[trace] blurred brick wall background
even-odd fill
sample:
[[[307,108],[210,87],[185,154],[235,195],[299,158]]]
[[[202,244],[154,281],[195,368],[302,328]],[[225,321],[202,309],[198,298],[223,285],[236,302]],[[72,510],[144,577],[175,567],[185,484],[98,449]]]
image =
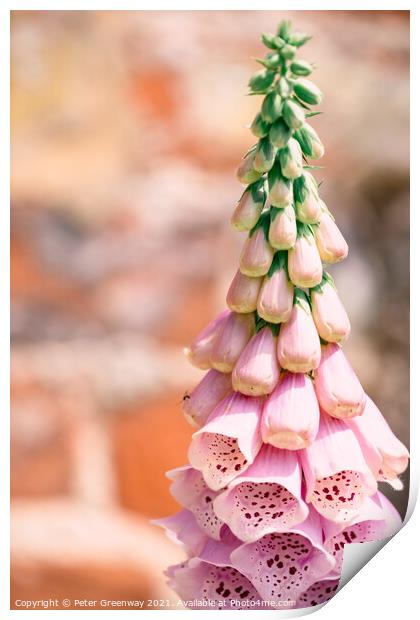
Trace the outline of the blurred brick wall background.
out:
[[[202,376],[185,362],[181,349],[224,303],[224,294],[235,269],[242,239],[229,230],[228,219],[241,190],[234,176],[235,166],[253,140],[245,125],[252,120],[259,100],[245,96],[247,80],[256,67],[250,57],[262,55],[259,32],[273,30],[280,19],[291,18],[299,29],[314,34],[303,55],[319,66],[314,78],[325,93],[324,114],[313,121],[328,150],[317,178],[324,179],[323,194],[351,245],[348,261],[332,270],[353,324],[353,334],[345,348],[363,383],[403,441],[408,442],[408,254],[409,181],[408,172],[409,29],[408,12],[305,11],[295,12],[170,12],[14,11],[12,15],[12,401],[12,598],[73,597],[133,599],[170,596],[160,572],[166,564],[177,561],[183,554],[147,521],[176,510],[163,472],[184,463],[191,430],[180,414],[181,395]],[[407,494],[390,494],[404,513]]]

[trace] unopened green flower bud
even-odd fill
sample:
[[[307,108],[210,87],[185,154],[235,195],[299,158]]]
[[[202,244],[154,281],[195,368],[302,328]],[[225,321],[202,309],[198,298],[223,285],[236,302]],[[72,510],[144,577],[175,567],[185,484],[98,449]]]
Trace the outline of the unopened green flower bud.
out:
[[[278,89],[279,91],[280,96],[284,99],[285,99],[290,95],[291,91],[291,87],[289,82],[286,78],[282,77],[279,81]]]
[[[286,207],[291,203],[293,198],[292,185],[289,179],[286,179],[281,173],[280,163],[276,162],[268,174],[269,194],[269,200],[272,205],[276,207]]]
[[[259,71],[252,76],[249,81],[249,86],[252,92],[264,92],[272,83],[275,77],[275,72],[263,69]]]
[[[289,99],[284,102],[282,109],[282,114],[285,121],[288,126],[293,129],[298,129],[304,124],[305,120],[305,113],[303,108],[297,103]]]
[[[281,98],[279,94],[275,92],[270,92],[272,93],[267,94],[263,102],[261,110],[261,115],[263,119],[267,122],[272,123],[276,121],[281,115],[282,111],[282,102]]]
[[[296,49],[293,45],[286,44],[281,48],[280,53],[283,58],[288,59],[293,59],[296,53]]]
[[[255,154],[254,163],[254,169],[261,173],[267,172],[272,168],[276,154],[276,148],[273,146],[268,138],[264,138],[259,141],[258,147]]]
[[[291,21],[286,20],[282,20],[279,25],[278,30],[278,34],[282,39],[287,40],[292,33],[292,25]]]
[[[303,45],[312,38],[311,36],[301,32],[294,32],[290,34],[288,38],[288,42],[292,45],[296,47],[300,47]]]
[[[301,147],[302,151],[306,157],[313,159],[317,159],[321,158],[324,154],[324,147],[318,135],[314,129],[306,122],[300,129],[295,132],[294,136],[299,143]]]
[[[243,159],[237,170],[237,177],[240,183],[247,185],[256,181],[261,177],[261,173],[255,170],[254,165],[255,153],[255,149],[254,149],[246,155]]]
[[[304,60],[296,60],[291,63],[290,68],[292,72],[294,75],[303,76],[307,76],[311,74],[312,72],[312,67],[310,63]]]
[[[281,117],[271,126],[269,133],[269,137],[271,142],[275,147],[280,148],[284,148],[287,144],[292,135],[293,131],[284,121]]]
[[[302,153],[300,145],[296,140],[292,138],[289,141],[286,147],[280,151],[279,156],[280,163],[283,176],[289,179],[295,179],[301,176],[303,171],[302,164]]]
[[[261,35],[261,39],[263,43],[267,48],[272,49],[276,49],[277,47],[275,43],[276,35],[269,33],[264,33]]]
[[[270,129],[270,125],[263,120],[259,112],[254,119],[252,123],[250,128],[253,135],[259,138],[263,138],[268,134]]]
[[[258,62],[268,69],[277,69],[279,65],[281,62],[281,58],[279,54],[280,53],[273,53],[268,55],[263,59],[256,59],[257,61]]]
[[[304,78],[299,78],[294,84],[294,90],[296,95],[303,101],[308,104],[313,105],[317,105],[321,103],[322,99],[322,93],[318,87],[311,81]]]

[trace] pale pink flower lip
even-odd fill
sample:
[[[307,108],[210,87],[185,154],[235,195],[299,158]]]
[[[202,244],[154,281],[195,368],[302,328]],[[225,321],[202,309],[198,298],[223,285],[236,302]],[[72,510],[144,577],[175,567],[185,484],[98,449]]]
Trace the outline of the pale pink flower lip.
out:
[[[286,270],[287,255],[283,252],[277,252],[274,257],[272,267],[269,273],[265,278],[261,287],[257,303],[258,315],[268,322],[276,324],[289,320],[293,309],[294,288],[287,275]]]
[[[330,276],[326,275],[321,284],[317,287],[311,288],[311,297],[312,315],[319,334],[322,339],[328,342],[339,342],[345,340],[349,335],[351,327],[346,311],[338,296]]]
[[[270,224],[269,233],[269,241],[273,248],[280,250],[287,250],[295,245],[297,236],[297,232],[295,211],[292,205],[289,205],[284,208],[279,209]]]
[[[213,490],[219,490],[225,486],[252,463],[260,448],[262,441],[259,428],[262,404],[261,398],[245,396],[239,393],[232,393],[219,403],[207,421],[206,425],[193,435],[188,455],[192,466],[202,472],[206,484]]]
[[[213,508],[213,500],[216,495],[215,491],[210,489],[205,482],[201,472],[188,465],[167,472],[166,475],[172,482],[170,492],[177,502],[189,510],[194,516],[198,525],[205,534],[210,537],[219,540],[223,523],[215,514]]]
[[[317,368],[321,359],[321,347],[318,333],[312,317],[305,293],[295,288],[295,297],[294,304],[290,318],[286,323],[282,324],[278,339],[277,354],[280,366],[292,372],[305,373]]]
[[[193,426],[197,428],[201,427],[205,422],[212,411],[222,398],[226,396],[231,389],[231,375],[226,373],[221,373],[211,368],[192,391],[190,395],[186,395],[183,400],[182,409],[187,421]]]
[[[189,348],[185,348],[184,351],[191,363],[198,368],[205,370],[211,368],[210,358],[214,342],[217,336],[219,330],[230,313],[229,310],[224,310],[199,333],[194,340]]]
[[[257,307],[257,303],[262,281],[262,277],[251,277],[243,274],[238,270],[233,279],[229,288],[226,299],[227,304],[232,311],[239,313],[247,313],[254,312]]]
[[[263,445],[252,465],[229,484],[227,489],[216,497],[214,503],[214,509],[216,513],[242,541],[253,541],[268,533],[276,531],[286,531],[289,527],[305,520],[308,514],[308,508],[301,496],[301,487],[302,481],[299,461],[295,453],[285,450],[279,450],[268,445]]]
[[[264,404],[261,426],[262,440],[279,448],[290,450],[299,450],[309,445],[317,435],[319,423],[319,408],[312,381],[307,375],[299,373],[285,373],[277,387]]]
[[[342,420],[331,418],[321,410],[319,430],[317,436],[311,445],[299,452],[306,484],[306,501],[311,502],[320,514],[330,520],[342,522],[350,522],[360,509],[365,496],[374,494],[377,490],[377,484],[374,476],[367,464],[355,435]]]
[[[184,509],[174,515],[167,517],[151,521],[152,524],[163,527],[169,539],[178,544],[183,545],[188,556],[199,555],[203,549],[208,539],[205,533],[198,525],[193,513],[186,509]]]
[[[166,572],[169,579],[168,584],[180,597],[184,601],[189,601],[188,608],[202,610],[203,602],[212,601],[215,609],[241,609],[235,605],[235,601],[252,603],[261,600],[259,594],[246,577],[229,565],[221,566],[204,561],[198,558],[194,558],[172,567]]]
[[[253,396],[259,396],[271,393],[279,379],[280,373],[276,353],[276,340],[270,327],[264,327],[258,333],[253,336],[244,349],[239,358],[232,372],[232,383],[234,390]]]
[[[316,242],[321,259],[327,263],[334,263],[339,262],[346,258],[348,254],[348,246],[341,232],[335,223],[333,218],[323,202],[321,201],[323,208],[320,218],[319,224],[316,228],[315,233]]]
[[[368,396],[363,416],[345,421],[356,435],[366,459],[378,480],[387,482],[397,490],[402,490],[402,484],[398,476],[404,472],[408,465],[409,453],[405,446],[394,434],[383,416],[373,401]]]
[[[266,234],[263,227],[259,226],[244,243],[240,258],[240,271],[245,275],[253,277],[263,276],[268,273],[272,262],[274,251],[270,245],[266,238]]]
[[[228,312],[228,314],[218,330],[213,342],[210,357],[211,366],[215,369],[225,373],[230,373],[233,369],[243,350],[253,334],[255,327],[255,322],[253,314],[249,313],[240,313]]]
[[[305,228],[301,225],[298,230],[298,236],[295,244],[288,252],[288,267],[289,277],[295,286],[303,288],[311,288],[321,283],[323,272],[321,259],[312,233],[307,227]]]
[[[366,395],[358,379],[356,374],[348,361],[339,345],[333,343],[321,346],[321,360],[319,365],[315,372],[315,389],[320,406],[323,409],[331,416],[339,418],[349,418],[361,415],[365,409],[366,401]]]
[[[325,576],[322,580],[317,581],[310,586],[307,590],[300,595],[293,609],[298,609],[312,607],[329,601],[335,594],[338,588],[340,579],[334,574]]]
[[[307,519],[301,523],[292,527],[287,532],[267,534],[255,542],[245,543],[240,546],[231,553],[232,564],[243,574],[247,577],[258,591],[263,599],[270,600],[275,592],[280,601],[294,601],[315,581],[329,573],[334,565],[334,559],[322,546],[322,531],[319,518],[315,511],[310,510]]]

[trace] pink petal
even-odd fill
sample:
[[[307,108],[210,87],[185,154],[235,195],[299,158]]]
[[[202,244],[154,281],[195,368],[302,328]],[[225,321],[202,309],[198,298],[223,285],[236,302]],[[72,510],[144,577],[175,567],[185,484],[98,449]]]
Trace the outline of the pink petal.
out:
[[[269,327],[265,327],[255,334],[251,339],[241,354],[232,373],[232,383],[234,390],[238,391],[244,394],[254,396],[259,396],[271,393],[279,380],[280,372],[276,354],[276,339]]]
[[[363,416],[346,421],[358,439],[366,459],[378,480],[385,481],[398,490],[402,488],[402,484],[398,477],[407,468],[409,456],[408,451],[404,445],[394,434],[380,411],[372,400],[368,396]]]
[[[194,515],[188,510],[184,509],[174,515],[156,520],[151,521],[154,524],[163,527],[168,537],[175,543],[183,545],[186,551],[189,556],[198,555],[203,549],[208,539],[206,535],[198,525]]]
[[[323,270],[321,261],[313,236],[309,237],[302,235],[297,238],[295,245],[288,251],[288,267],[289,277],[295,286],[306,288],[311,288],[321,283]]]
[[[321,408],[325,410],[329,415],[339,418],[348,418],[361,415],[363,413],[366,403],[366,396],[362,387],[353,369],[349,363],[342,350],[337,344],[332,343],[321,347],[321,362],[315,372],[315,388],[319,403]]]
[[[294,288],[287,276],[285,269],[278,269],[270,276],[266,276],[259,293],[258,302],[258,312],[259,316],[268,322],[277,324],[278,323],[288,321],[291,315],[293,307],[293,292]]]
[[[204,425],[208,417],[217,404],[228,394],[232,387],[230,374],[221,373],[211,368],[192,391],[190,395],[185,395],[182,405],[183,413],[190,424],[198,428]]]
[[[231,557],[232,564],[247,577],[265,600],[288,601],[293,601],[315,581],[328,573],[334,565],[334,560],[322,547],[322,532],[319,518],[314,511],[310,511],[308,518],[303,523],[291,527],[288,532],[267,534],[255,542],[245,543],[232,552]]]
[[[189,451],[189,459],[193,467],[201,471],[208,486],[215,491],[224,487],[253,461],[260,448],[262,441],[259,429],[262,404],[261,398],[249,397],[234,392],[223,399],[210,416],[205,426],[193,435]]]
[[[299,462],[295,453],[284,450],[279,450],[267,445],[263,445],[252,465],[242,474],[233,480],[229,485],[227,490],[218,495],[214,502],[214,509],[219,518],[225,522],[239,539],[249,542],[254,541],[266,534],[277,531],[284,531],[290,527],[306,519],[308,512],[307,506],[301,497],[301,475]]]
[[[300,456],[307,488],[306,501],[311,502],[319,513],[323,516],[334,521],[349,522],[360,509],[365,496],[374,494],[377,489],[376,481],[366,462],[356,437],[343,421],[329,417],[321,410],[319,430],[316,438],[312,444],[300,452]]]
[[[272,262],[274,251],[268,242],[265,237],[265,233],[262,227],[259,227],[245,242],[240,257],[240,271],[244,274],[253,277],[263,276],[268,273]]]
[[[347,257],[348,253],[348,246],[343,236],[334,221],[328,210],[324,210],[321,215],[319,226],[317,226],[315,233],[316,242],[321,259],[327,263],[335,263],[340,261]]]
[[[291,450],[297,450],[308,446],[316,437],[319,424],[319,408],[312,381],[307,375],[299,373],[284,373],[279,384],[264,404],[261,427],[263,441],[271,444],[276,447]]]
[[[223,523],[215,514],[213,508],[213,500],[216,494],[213,490],[209,489],[204,480],[201,472],[189,466],[184,466],[165,473],[167,477],[173,481],[170,490],[174,498],[183,506],[192,512],[201,530],[210,537],[220,540],[220,533]]]
[[[258,297],[262,281],[262,277],[259,278],[247,276],[243,274],[238,270],[235,275],[232,281],[227,294],[226,301],[227,304],[232,311],[239,313],[250,313],[256,311]]]
[[[263,202],[257,202],[255,201],[251,191],[250,190],[244,192],[237,205],[231,218],[231,225],[235,230],[244,231],[249,231],[255,226],[260,216],[263,206]]]
[[[292,205],[289,205],[278,211],[270,225],[269,232],[269,241],[273,248],[280,250],[286,250],[294,246],[297,236],[295,212]]]
[[[211,368],[210,357],[215,339],[220,328],[226,318],[230,314],[229,310],[224,310],[197,335],[189,348],[185,348],[184,351],[191,363],[197,367],[205,370]]]
[[[315,606],[329,601],[336,593],[339,585],[339,578],[334,575],[330,576],[327,576],[323,579],[314,583],[304,592],[300,595],[293,609],[298,609]]]
[[[254,332],[255,322],[253,314],[240,314],[230,311],[214,339],[210,360],[212,367],[221,372],[230,373],[233,369],[243,350],[250,339]]]
[[[328,282],[322,285],[322,290],[317,290],[317,288],[311,290],[311,297],[312,315],[320,337],[329,342],[339,342],[344,340],[348,337],[351,327],[346,311],[333,286]]]
[[[193,558],[186,563],[182,563],[174,567],[168,572],[169,579],[168,584],[180,597],[190,609],[241,609],[242,605],[246,609],[248,605],[260,600],[259,594],[248,580],[241,573],[231,566],[219,566],[203,561],[198,558]]]
[[[295,303],[289,321],[281,326],[278,342],[277,355],[281,367],[294,372],[304,373],[316,369],[320,363],[321,355],[321,347],[318,334],[308,306],[308,311],[302,307],[300,303]]]

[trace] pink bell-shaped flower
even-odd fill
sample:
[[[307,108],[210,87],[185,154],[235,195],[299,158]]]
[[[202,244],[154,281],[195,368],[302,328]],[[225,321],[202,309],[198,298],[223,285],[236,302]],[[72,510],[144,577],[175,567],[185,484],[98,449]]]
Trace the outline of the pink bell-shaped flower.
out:
[[[324,274],[321,284],[311,289],[311,299],[312,315],[319,334],[322,339],[328,342],[340,342],[347,339],[351,329],[350,322],[344,307],[337,293],[332,279],[328,274]]]
[[[246,154],[242,160],[237,170],[237,177],[240,183],[246,185],[251,184],[255,182],[260,179],[261,173],[255,170],[254,165],[256,150],[254,149]]]
[[[287,323],[282,324],[278,338],[277,355],[281,367],[296,373],[305,373],[317,368],[320,362],[321,356],[321,347],[318,333],[314,324],[306,294],[300,289],[295,289],[295,295],[294,304],[290,318]]]
[[[366,462],[356,437],[343,421],[332,418],[321,411],[319,428],[317,436],[313,442],[299,453],[303,469],[306,485],[306,501],[312,503],[316,510],[327,519],[340,522],[349,522],[358,513],[365,497],[374,494],[377,490],[377,484],[374,476]]]
[[[262,185],[258,182],[253,184],[244,191],[237,205],[231,218],[231,224],[234,229],[240,231],[250,231],[256,224],[260,216],[265,203],[266,195]]]
[[[319,366],[315,372],[315,389],[320,406],[331,416],[339,418],[349,418],[361,415],[364,410],[366,402],[366,395],[358,379],[356,374],[348,361],[339,345],[332,343],[321,346],[321,360]]]
[[[286,250],[294,246],[297,236],[296,220],[295,211],[292,205],[289,205],[278,210],[275,215],[270,224],[269,233],[269,241],[272,247],[278,250]]]
[[[261,432],[263,441],[279,448],[290,450],[298,450],[308,446],[316,437],[319,424],[319,407],[312,381],[306,374],[288,372],[283,374],[280,382],[264,404],[261,425]]]
[[[318,226],[316,227],[315,236],[317,246],[321,260],[327,263],[334,263],[339,262],[346,258],[348,254],[348,246],[342,234],[334,221],[332,216],[323,202],[321,201],[323,208]]]
[[[296,212],[296,216],[299,221],[304,224],[314,224],[319,221],[321,214],[321,204],[319,199],[317,185],[315,180],[309,172],[304,172],[299,178],[294,181],[294,196]]]
[[[322,531],[319,517],[312,508],[306,520],[289,528],[288,532],[274,532],[266,535],[254,542],[245,543],[234,549],[231,553],[231,562],[253,585],[258,591],[264,600],[272,600],[274,592],[277,600],[295,602],[299,595],[306,590],[313,583],[330,572],[334,565],[334,559],[324,548],[322,542]]]
[[[262,281],[262,277],[251,277],[243,274],[238,270],[233,279],[229,288],[226,299],[227,304],[232,311],[239,313],[250,313],[256,311],[258,297],[260,290]]]
[[[217,493],[208,487],[203,477],[201,472],[188,465],[186,465],[166,472],[166,476],[172,481],[170,492],[177,502],[187,509],[193,514],[200,529],[209,537],[219,540],[223,523],[215,514],[213,508],[213,501]]]
[[[208,539],[207,535],[204,532],[199,526],[192,512],[185,508],[174,515],[160,519],[152,520],[151,523],[162,527],[165,531],[169,539],[178,544],[182,544],[189,557],[199,555],[203,549]]]
[[[204,426],[193,435],[188,455],[191,463],[194,468],[201,471],[207,485],[214,490],[220,490],[250,465],[253,461],[261,446],[260,421],[262,402],[261,398],[245,396],[239,393],[231,393],[217,405]]]
[[[253,463],[244,473],[237,477],[229,484],[227,489],[218,495],[214,502],[214,509],[219,518],[228,525],[231,530],[240,540],[249,542],[253,541],[270,532],[286,531],[292,526],[305,520],[308,514],[308,508],[301,496],[301,486],[302,482],[300,466],[296,453],[285,450],[280,450],[268,445],[263,445]]]
[[[322,263],[318,252],[312,231],[308,226],[300,224],[298,227],[298,235],[295,245],[288,252],[288,267],[289,277],[295,286],[303,288],[311,288],[321,283],[323,272]]]
[[[260,290],[257,304],[257,308],[259,316],[266,321],[272,323],[277,324],[281,322],[285,322],[289,320],[293,309],[294,289],[293,285],[289,279],[287,273],[287,253],[283,252],[277,252],[274,256],[273,262],[268,275],[264,279],[262,286]]]
[[[235,366],[232,373],[232,383],[233,389],[247,395],[256,396],[270,394],[278,383],[280,372],[276,354],[276,339],[270,327],[266,326],[259,331],[253,336],[244,349]]]
[[[281,172],[281,168],[279,162],[275,162],[274,165],[268,174],[269,194],[268,198],[272,206],[281,208],[290,205],[293,200],[293,189],[291,181],[283,176]]]
[[[184,352],[191,363],[198,368],[205,370],[211,368],[210,356],[218,333],[225,320],[230,313],[229,310],[224,310],[202,330],[199,333],[193,341],[189,348],[185,348]]]
[[[211,366],[221,372],[230,373],[233,369],[243,350],[253,334],[255,323],[253,314],[250,314],[229,312],[225,319],[214,340],[210,357]]]
[[[232,387],[230,374],[222,373],[214,369],[210,369],[189,395],[185,394],[182,405],[183,412],[188,422],[194,427],[199,428],[204,425],[208,417],[217,404],[228,394]]]
[[[267,239],[268,231],[266,232],[267,217],[263,219],[261,225],[255,230],[251,231],[250,235],[245,242],[240,257],[240,271],[244,274],[253,277],[263,276],[268,273],[272,262],[274,251]]]
[[[404,472],[408,465],[409,453],[405,446],[394,434],[378,408],[371,399],[367,396],[365,409],[363,415],[346,421],[358,439],[366,459],[378,480],[387,482],[396,489],[401,490],[403,486],[398,476]]]

